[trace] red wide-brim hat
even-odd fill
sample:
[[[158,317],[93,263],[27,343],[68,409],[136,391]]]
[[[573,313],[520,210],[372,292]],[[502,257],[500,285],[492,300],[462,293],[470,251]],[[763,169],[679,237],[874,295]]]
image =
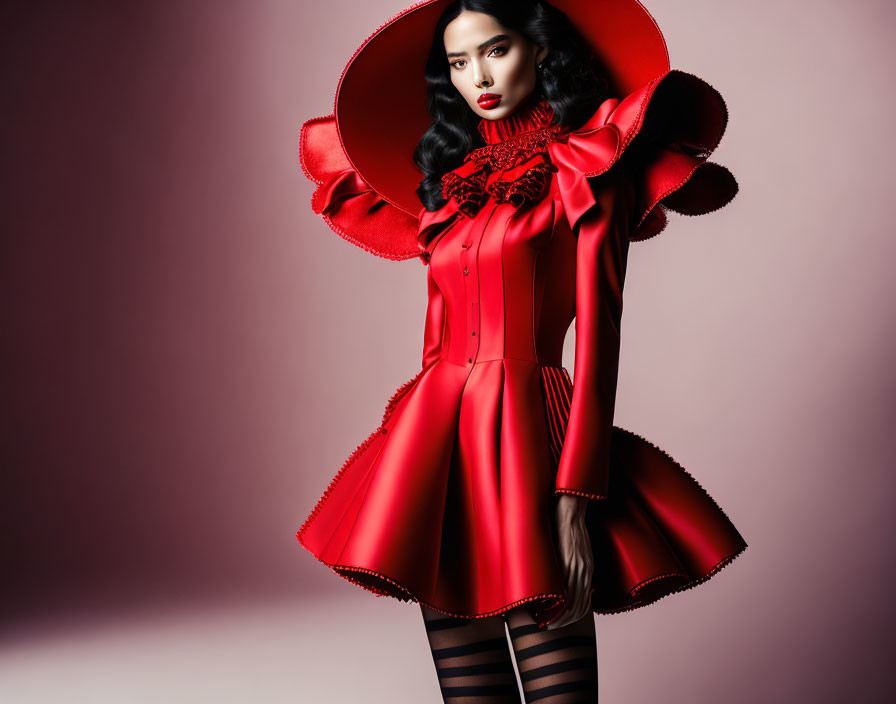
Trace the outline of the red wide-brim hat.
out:
[[[378,28],[355,52],[342,72],[336,92],[334,111],[338,133],[346,156],[361,178],[385,200],[415,218],[422,207],[416,191],[423,176],[412,160],[415,147],[433,121],[426,107],[426,85],[424,73],[438,19],[452,0],[423,0],[404,10]],[[627,96],[670,68],[668,50],[658,24],[638,0],[545,0],[566,14],[590,45],[592,51],[603,66],[611,95]]]

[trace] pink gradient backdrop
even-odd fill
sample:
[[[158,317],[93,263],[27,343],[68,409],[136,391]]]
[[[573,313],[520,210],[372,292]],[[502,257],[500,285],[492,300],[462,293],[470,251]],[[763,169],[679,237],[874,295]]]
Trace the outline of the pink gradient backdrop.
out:
[[[102,623],[122,629],[138,608],[192,614],[167,641],[122,635],[145,668],[170,644],[224,675],[232,702],[243,684],[263,701],[315,701],[315,691],[350,701],[439,701],[417,607],[375,598],[327,571],[295,543],[294,532],[349,453],[376,427],[390,393],[419,369],[425,296],[424,267],[377,259],[339,239],[310,210],[311,185],[297,166],[297,134],[302,120],[331,112],[337,76],[360,41],[409,1],[194,2],[18,2],[2,9],[3,164],[2,253],[3,395],[2,498],[4,637],[5,686],[32,701],[55,701],[47,676],[73,660],[61,646],[44,657],[35,633],[65,635]],[[720,503],[751,547],[708,584],[636,612],[597,619],[604,702],[882,702],[893,626],[894,439],[896,248],[892,225],[894,6],[885,0],[722,3],[705,0],[652,0],[647,4],[666,34],[674,67],[699,75],[724,93],[732,118],[716,158],[735,172],[742,191],[729,207],[703,218],[675,218],[663,235],[631,249],[616,424],[646,436],[682,463]],[[199,668],[166,669],[168,689],[145,701],[193,701]],[[235,616],[226,635],[241,647],[197,646],[223,637],[198,615],[213,602]],[[81,664],[101,678],[111,652],[97,647]],[[292,618],[237,619],[279,603]],[[122,701],[112,684],[89,701]],[[565,366],[573,368],[571,332]]]

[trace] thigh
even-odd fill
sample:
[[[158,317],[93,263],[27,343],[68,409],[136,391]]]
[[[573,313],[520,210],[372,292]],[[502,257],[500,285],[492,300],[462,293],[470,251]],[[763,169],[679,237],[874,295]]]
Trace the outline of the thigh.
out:
[[[444,701],[454,704],[520,704],[520,695],[506,634],[504,618],[500,616],[472,619],[464,619],[446,616],[421,605],[424,622]]]
[[[576,704],[598,702],[596,637],[593,612],[576,622],[555,630],[539,630],[526,607],[519,607],[507,613],[507,621],[526,702],[542,704]]]

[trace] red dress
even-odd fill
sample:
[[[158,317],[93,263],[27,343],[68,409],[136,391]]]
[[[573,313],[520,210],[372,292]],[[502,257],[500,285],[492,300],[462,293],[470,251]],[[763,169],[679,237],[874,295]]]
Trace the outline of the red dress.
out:
[[[608,98],[582,128],[574,131],[550,124],[553,113],[549,103],[532,99],[501,121],[482,120],[479,129],[485,143],[443,179],[446,206],[410,217],[371,192],[341,151],[333,122],[325,118],[307,122],[302,133],[302,168],[319,184],[312,205],[340,235],[376,253],[386,237],[404,237],[409,251],[386,255],[396,259],[418,256],[427,267],[428,299],[421,370],[389,399],[380,425],[349,457],[296,535],[301,544],[339,575],[379,595],[420,602],[446,614],[483,618],[527,602],[540,625],[561,613],[565,585],[554,533],[554,498],[559,492],[589,497],[586,521],[595,558],[593,610],[601,614],[629,610],[705,581],[744,550],[747,544],[717,504],[677,462],[642,437],[613,425],[624,281],[629,243],[655,235],[666,225],[665,208],[696,215],[723,206],[736,194],[736,182],[725,168],[705,161],[724,131],[727,115],[721,96],[699,78],[672,70],[621,101]],[[561,362],[564,337],[575,318],[575,385]]]

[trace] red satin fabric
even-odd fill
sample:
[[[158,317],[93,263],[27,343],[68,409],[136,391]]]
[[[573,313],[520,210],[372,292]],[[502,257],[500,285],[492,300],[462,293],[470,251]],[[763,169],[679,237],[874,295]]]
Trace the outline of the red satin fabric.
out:
[[[422,369],[390,398],[380,427],[350,456],[297,534],[300,543],[341,576],[380,595],[416,600],[444,613],[479,618],[530,602],[535,619],[544,626],[563,609],[563,579],[553,535],[554,496],[565,492],[590,498],[586,520],[595,554],[593,609],[601,613],[623,612],[704,581],[743,551],[747,545],[724,513],[681,466],[644,439],[613,425],[625,274],[629,242],[656,234],[665,224],[663,197],[690,188],[678,202],[694,211],[719,208],[734,196],[733,177],[721,166],[692,181],[725,128],[699,82],[670,80],[669,97],[658,91],[668,74],[622,101],[606,100],[585,126],[571,133],[552,130],[548,104],[528,104],[509,118],[480,126],[487,145],[443,181],[452,198],[438,212],[421,211],[415,232],[418,253],[427,265],[428,305],[423,335]],[[337,163],[321,186],[322,209],[336,222],[350,198],[376,198]],[[678,120],[679,132],[663,132],[672,108],[682,109],[674,96],[697,86],[689,101],[695,121]],[[575,386],[562,366],[563,338],[575,318]],[[651,119],[658,123],[626,157],[626,150]],[[375,225],[358,218],[357,233]]]
[[[352,167],[340,143],[335,117],[331,115],[308,120],[303,124],[300,133],[299,161],[305,175],[318,186],[312,196],[311,204],[313,212],[320,215],[332,230],[348,241],[375,255],[394,260],[408,259],[419,255],[416,237],[418,221],[415,217],[388,203],[365,182]]]

